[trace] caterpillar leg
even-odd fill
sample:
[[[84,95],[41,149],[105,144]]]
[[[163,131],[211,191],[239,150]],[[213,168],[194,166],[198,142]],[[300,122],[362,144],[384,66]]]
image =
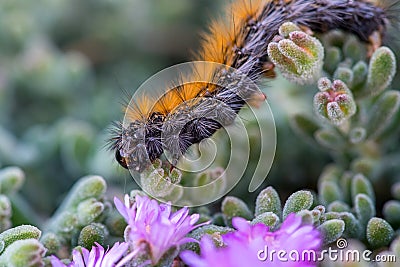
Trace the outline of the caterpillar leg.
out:
[[[174,169],[175,167],[172,163],[169,169],[170,174]]]
[[[382,36],[380,32],[379,31],[375,31],[369,36],[368,41],[369,41],[368,48],[368,57],[371,57],[374,52],[382,45]]]
[[[271,78],[271,79],[276,77],[275,66],[272,62],[268,61],[263,64],[263,68],[262,73],[263,71],[263,76],[266,78]]]
[[[267,98],[267,97],[264,93],[260,92],[253,94],[252,98],[249,100],[248,100],[247,104],[253,107],[258,108],[262,105],[262,104]]]

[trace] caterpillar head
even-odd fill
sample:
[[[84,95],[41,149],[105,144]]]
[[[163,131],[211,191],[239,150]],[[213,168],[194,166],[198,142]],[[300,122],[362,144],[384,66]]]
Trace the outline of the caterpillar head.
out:
[[[118,150],[115,150],[115,158],[119,165],[126,169],[128,169],[128,165],[127,158],[122,156],[121,155],[120,150],[116,149]]]
[[[163,153],[163,149],[161,141],[161,133],[159,125],[160,118],[158,114],[153,114],[148,122],[134,121],[125,127],[121,125],[116,132],[118,132],[117,137],[113,138],[113,142],[112,147],[115,151],[115,157],[117,162],[124,168],[141,172],[153,161]]]
[[[208,62],[195,62],[188,65],[182,70],[177,70],[169,75],[163,75],[161,81],[156,78],[152,85],[152,78],[139,88],[126,107],[124,122],[116,129],[114,141],[112,147],[115,151],[115,156],[118,163],[125,168],[134,171],[142,172],[150,166],[152,162],[163,154],[165,159],[173,166],[179,167],[179,163],[191,145],[199,143],[203,140],[209,138],[219,129],[233,124],[237,114],[246,103],[253,104],[264,101],[265,97],[255,84],[243,73],[233,69],[227,69],[227,66]],[[160,85],[168,84],[167,89],[160,90]]]

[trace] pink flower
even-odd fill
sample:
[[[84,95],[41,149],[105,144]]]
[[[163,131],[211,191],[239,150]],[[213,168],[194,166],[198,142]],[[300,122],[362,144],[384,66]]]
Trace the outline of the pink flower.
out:
[[[189,209],[185,207],[175,212],[171,213],[171,204],[160,204],[155,200],[142,196],[136,196],[136,200],[131,207],[129,197],[125,194],[125,205],[118,198],[114,198],[114,202],[118,210],[128,223],[126,231],[126,241],[134,248],[143,247],[141,246],[144,242],[148,247],[152,264],[156,264],[160,260],[164,253],[174,246],[177,247],[187,242],[197,241],[185,236],[194,229],[204,224],[195,225],[199,218],[198,214],[189,215]]]
[[[72,253],[73,261],[67,265],[62,262],[55,256],[51,256],[51,263],[53,267],[117,267],[122,266],[127,260],[120,260],[125,253],[128,249],[128,244],[124,242],[122,243],[116,242],[110,250],[104,251],[104,248],[100,245],[96,243],[96,246],[93,246],[90,252],[85,248],[81,248],[81,251],[75,249]]]
[[[206,267],[217,266],[221,267],[264,266],[272,266],[276,267],[283,266],[291,266],[295,267],[308,266],[315,266],[319,251],[322,243],[320,233],[312,225],[302,225],[302,219],[294,214],[290,214],[282,224],[279,230],[270,233],[268,226],[261,224],[252,225],[244,219],[237,217],[233,219],[232,223],[237,231],[221,235],[225,246],[221,248],[216,248],[211,240],[208,236],[203,237],[200,243],[201,256],[191,251],[183,251],[180,256],[186,264],[192,267]],[[285,255],[279,255],[281,249]]]

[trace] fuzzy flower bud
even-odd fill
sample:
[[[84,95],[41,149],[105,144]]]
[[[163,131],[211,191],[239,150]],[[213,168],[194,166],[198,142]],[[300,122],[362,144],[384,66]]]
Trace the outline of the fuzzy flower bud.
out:
[[[148,193],[148,194],[157,198],[161,198],[167,201],[176,201],[180,199],[183,193],[182,188],[176,185],[180,183],[182,175],[181,171],[177,169],[174,169],[169,172],[163,168],[161,160],[156,160],[154,163],[153,168],[151,168],[142,173],[141,172],[140,181],[144,191]]]
[[[318,82],[318,87],[320,91],[314,97],[314,106],[317,113],[320,117],[329,121],[334,124],[339,125],[356,113],[356,105],[351,92],[346,85],[346,84],[339,80],[335,80],[332,84],[329,79],[325,78],[321,78]]]
[[[280,35],[275,37],[273,41],[268,44],[268,55],[272,62],[280,69],[283,76],[289,80],[300,84],[304,84],[313,82],[320,72],[323,64],[324,51],[321,43],[315,38],[302,31],[294,24],[290,22],[282,24],[279,30]]]

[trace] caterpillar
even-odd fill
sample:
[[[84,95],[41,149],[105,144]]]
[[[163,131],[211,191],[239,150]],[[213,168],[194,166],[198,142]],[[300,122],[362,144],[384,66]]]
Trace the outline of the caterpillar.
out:
[[[226,68],[214,67],[193,71],[191,75],[185,77],[156,99],[145,95],[126,105],[126,115],[131,123],[127,125],[117,124],[113,131],[114,135],[111,139],[111,149],[115,151],[115,157],[120,166],[142,172],[148,164],[161,156],[166,150],[172,154],[174,166],[190,146],[210,137],[220,128],[233,122],[237,114],[246,103],[264,98],[248,83],[244,82],[244,76],[257,83],[270,66],[267,51],[268,45],[278,33],[279,26],[289,21],[315,32],[326,32],[332,29],[340,29],[356,35],[363,41],[375,46],[379,46],[395,16],[390,11],[391,5],[364,0],[237,0],[228,6],[225,18],[215,20],[210,24],[208,32],[203,34],[201,48],[193,60],[212,62],[223,64]],[[201,75],[209,78],[204,82],[194,82],[199,71],[205,71]],[[234,73],[227,71],[230,67],[238,71]],[[220,105],[218,114],[212,113]],[[203,114],[203,116],[193,116],[196,114]]]

